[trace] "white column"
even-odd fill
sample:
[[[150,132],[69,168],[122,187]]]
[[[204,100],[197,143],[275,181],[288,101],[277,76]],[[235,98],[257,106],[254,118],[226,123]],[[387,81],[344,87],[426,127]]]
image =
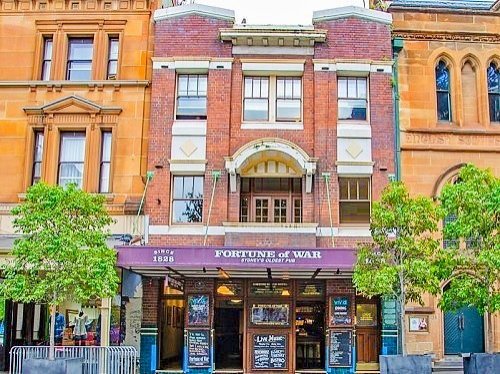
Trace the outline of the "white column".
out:
[[[106,347],[110,345],[110,332],[111,302],[111,298],[102,298],[101,301],[101,327],[100,346]]]

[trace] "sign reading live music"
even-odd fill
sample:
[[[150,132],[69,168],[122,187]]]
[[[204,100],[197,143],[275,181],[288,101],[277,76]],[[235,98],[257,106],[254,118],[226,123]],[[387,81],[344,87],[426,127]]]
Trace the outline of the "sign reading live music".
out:
[[[180,266],[197,266],[201,265],[218,267],[223,266],[254,267],[260,265],[264,267],[288,267],[292,265],[313,269],[331,266],[342,269],[352,268],[355,261],[355,253],[353,249],[339,248],[261,248],[239,247],[160,247],[138,246],[117,247],[118,253],[118,265],[126,267],[134,266],[151,267]]]

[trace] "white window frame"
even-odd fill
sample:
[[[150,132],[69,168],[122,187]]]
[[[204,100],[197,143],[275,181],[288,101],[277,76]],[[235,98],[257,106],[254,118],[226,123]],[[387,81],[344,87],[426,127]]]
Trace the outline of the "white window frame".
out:
[[[370,81],[369,76],[361,75],[339,75],[337,78],[337,118],[338,122],[353,123],[363,123],[365,124],[370,122],[370,91],[369,87],[370,85]],[[350,100],[348,99],[357,100],[366,100],[366,119],[344,119],[340,118],[340,108],[339,104],[340,100]],[[366,98],[352,97],[347,96],[345,97],[340,95],[340,81],[346,79],[364,79],[366,83]],[[349,84],[347,82],[347,90]]]

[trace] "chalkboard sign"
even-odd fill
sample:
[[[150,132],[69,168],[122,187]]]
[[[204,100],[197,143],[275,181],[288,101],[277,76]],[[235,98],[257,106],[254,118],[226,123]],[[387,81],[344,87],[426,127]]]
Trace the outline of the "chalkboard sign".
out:
[[[352,330],[330,330],[329,349],[329,367],[352,367]]]
[[[188,330],[187,334],[188,342],[188,367],[194,368],[211,367],[210,358],[210,335],[209,330]]]
[[[288,358],[287,355],[287,335],[281,334],[255,334],[253,337],[253,368],[257,370],[286,370]]]
[[[338,295],[331,297],[330,308],[330,326],[352,326],[352,301],[350,295]]]

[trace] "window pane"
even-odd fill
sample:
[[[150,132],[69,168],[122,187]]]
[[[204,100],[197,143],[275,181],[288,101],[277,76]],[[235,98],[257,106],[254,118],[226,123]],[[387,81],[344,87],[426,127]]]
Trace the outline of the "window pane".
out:
[[[207,92],[207,76],[205,75],[201,75],[199,76],[198,77],[198,96],[206,96]]]
[[[183,177],[184,181],[183,188],[182,198],[186,199],[190,199],[194,198],[193,191],[194,178],[190,176],[185,176],[187,177]]]
[[[173,219],[172,217],[174,223],[193,223],[202,221],[202,210],[203,200],[179,200],[173,202]]]
[[[489,94],[489,103],[490,117],[490,121],[495,122],[500,122],[500,94]]]
[[[339,179],[340,195],[340,199],[343,200],[347,200],[349,195],[348,194],[348,185],[349,187],[348,179],[346,178],[341,178]]]
[[[487,71],[488,89],[489,92],[496,93],[500,93],[500,68],[497,68],[493,63],[488,67]]]
[[[293,79],[293,98],[295,98],[300,99],[301,97],[302,92],[301,87],[301,79],[299,78],[295,79]]]
[[[366,115],[366,110],[367,104],[366,100],[362,99],[339,99],[338,102],[339,119],[356,120],[366,120],[367,116]]]
[[[342,98],[347,98],[347,79],[345,78],[339,78],[338,81],[338,92],[339,90],[338,96]]]
[[[91,78],[91,71],[92,65],[91,61],[89,62],[83,62],[73,61],[69,63],[68,68],[68,80],[90,80]]]
[[[449,96],[448,92],[437,92],[437,110],[438,120],[450,121],[450,107]]]
[[[449,89],[449,71],[444,62],[440,61],[436,68],[436,86],[437,90],[441,90],[448,91]]]
[[[85,133],[61,133],[61,139],[60,162],[84,162],[85,144]]]
[[[177,103],[177,118],[182,119],[202,119],[206,118],[207,112],[207,101],[206,97],[193,97],[185,96],[183,97],[179,97]]]
[[[44,58],[46,60],[51,60],[52,54],[53,39],[45,39]]]
[[[188,79],[188,96],[197,96],[198,94],[198,81],[197,76],[191,75],[190,75]]]
[[[369,198],[369,179],[365,178],[361,179],[358,179],[359,193],[359,199],[362,200],[368,200]]]
[[[351,98],[357,98],[357,90],[356,79],[354,78],[348,78],[348,97]]]
[[[244,106],[244,120],[249,121],[268,120],[268,99],[245,99]]]
[[[282,99],[278,99],[276,103],[276,109],[277,113],[276,114],[277,120],[287,120],[296,121],[300,120],[301,116],[301,100],[291,100],[293,99],[286,100]]]
[[[117,60],[118,58],[118,52],[119,46],[118,39],[110,39],[109,59],[112,59]]]
[[[242,178],[241,181],[241,191],[242,193],[246,193],[250,192],[250,179],[248,178]]]
[[[93,39],[70,39],[69,44],[69,60],[92,60],[93,50]]]
[[[106,162],[101,164],[101,172],[99,190],[100,193],[108,193],[110,190],[109,186],[110,176],[110,162]]]
[[[38,131],[36,132],[35,133],[35,144],[34,157],[34,161],[42,161],[43,150],[44,134],[42,131]]]
[[[301,223],[302,221],[302,200],[300,199],[295,199],[294,202],[294,215],[293,222],[296,223]]]
[[[117,72],[117,66],[118,62],[115,60],[110,60],[108,64],[108,78],[111,76],[116,76]]]
[[[264,98],[268,98],[269,96],[269,79],[267,78],[261,78],[261,86],[260,97]]]
[[[173,198],[175,199],[179,199],[183,197],[183,190],[184,178],[182,177],[174,177],[173,180]]]
[[[193,177],[193,196],[196,198],[203,198],[204,191],[203,190],[203,177],[199,176],[195,177]]]
[[[357,188],[357,180],[355,179],[350,179],[348,180],[349,190],[349,200],[356,200],[358,199]]]
[[[370,202],[340,202],[340,223],[370,223]]]
[[[83,171],[83,167],[84,167],[83,163],[60,163],[59,178],[59,185],[64,186],[70,183],[74,183],[80,188],[82,187]]]
[[[295,193],[301,193],[302,179],[300,178],[293,178],[293,185],[292,192]]]
[[[249,219],[248,215],[249,203],[249,198],[247,197],[242,197],[240,201],[240,222],[248,222]]]
[[[252,97],[252,78],[245,78],[244,83],[245,91],[245,95],[244,93],[245,98],[249,98]]]
[[[357,88],[358,98],[366,98],[367,96],[367,80],[364,78],[358,78],[357,81]]]
[[[293,96],[293,81],[290,79],[285,79],[285,97],[288,98],[292,98]]]
[[[187,96],[187,90],[188,80],[188,76],[186,75],[179,75],[178,82],[178,96]]]
[[[285,96],[285,82],[283,78],[279,79],[281,78],[277,79],[277,98],[284,98]]]
[[[261,97],[261,83],[260,79],[257,78],[253,78],[252,85],[253,85],[252,90],[252,97],[257,98]]]
[[[111,161],[111,147],[112,133],[107,131],[102,133],[102,150],[101,161]]]

